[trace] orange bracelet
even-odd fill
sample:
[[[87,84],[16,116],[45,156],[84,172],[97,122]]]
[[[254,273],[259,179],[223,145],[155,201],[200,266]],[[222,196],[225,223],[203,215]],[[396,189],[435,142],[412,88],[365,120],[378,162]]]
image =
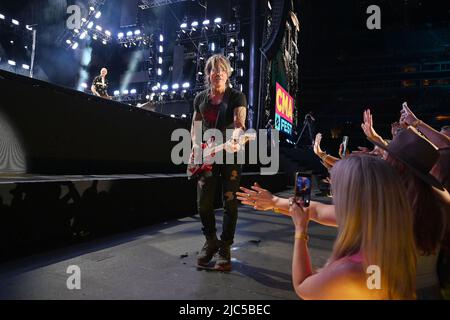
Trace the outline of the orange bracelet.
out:
[[[309,236],[305,233],[301,232],[302,233],[295,233],[295,239],[301,239],[307,241],[309,240]]]

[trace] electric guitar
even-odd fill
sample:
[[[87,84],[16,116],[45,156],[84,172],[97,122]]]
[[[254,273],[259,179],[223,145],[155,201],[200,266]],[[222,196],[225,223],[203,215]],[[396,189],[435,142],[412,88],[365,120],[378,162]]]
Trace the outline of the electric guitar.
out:
[[[212,172],[215,155],[219,152],[230,147],[230,148],[236,143],[240,145],[241,147],[248,142],[256,139],[256,133],[245,133],[240,137],[238,141],[234,143],[230,140],[222,144],[215,146],[215,138],[211,137],[207,142],[201,144],[200,149],[202,150],[196,151],[202,155],[202,161],[199,163],[195,163],[195,150],[192,150],[191,152],[187,169],[187,175],[189,180],[196,177],[203,173],[207,175]]]

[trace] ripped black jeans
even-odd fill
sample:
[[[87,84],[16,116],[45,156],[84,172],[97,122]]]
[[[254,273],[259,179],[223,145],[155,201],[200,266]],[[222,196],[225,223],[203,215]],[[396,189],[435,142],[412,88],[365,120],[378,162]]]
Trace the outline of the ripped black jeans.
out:
[[[230,245],[233,243],[238,215],[238,201],[236,197],[236,193],[239,189],[242,170],[242,165],[238,164],[215,164],[213,170],[213,175],[210,177],[200,177],[197,183],[197,206],[203,227],[202,229],[203,233],[207,239],[216,236],[216,222],[214,212],[214,204],[215,196],[220,182],[222,185],[222,198],[224,211],[223,220],[223,229],[221,237],[222,241]]]

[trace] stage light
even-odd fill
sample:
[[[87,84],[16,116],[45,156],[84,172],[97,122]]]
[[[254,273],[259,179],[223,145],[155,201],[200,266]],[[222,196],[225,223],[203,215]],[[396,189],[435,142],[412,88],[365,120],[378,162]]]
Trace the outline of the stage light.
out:
[[[163,61],[162,57],[159,57],[158,59],[158,63],[161,64],[163,63]]]
[[[150,99],[150,95],[146,95],[146,100],[149,100]]]
[[[220,18],[215,18],[214,21],[214,23],[218,24],[222,23],[222,19],[219,17]]]
[[[234,58],[235,54],[232,52],[228,54],[228,57],[229,59]]]
[[[79,32],[79,30],[78,29],[74,29],[73,31],[78,34]]]
[[[82,88],[86,89],[88,87],[87,83],[82,83],[81,86]]]
[[[106,29],[105,34],[110,37],[111,36],[111,32],[107,30]]]
[[[26,24],[26,29],[30,31],[34,30],[33,29],[31,26],[27,25]]]
[[[86,18],[82,18],[81,20],[83,23],[87,22],[87,19]]]
[[[95,14],[95,18],[98,19],[100,18],[102,13],[99,11]]]
[[[162,53],[163,53],[163,46],[160,45],[159,48],[159,52]]]
[[[14,41],[12,40],[9,42],[12,44],[14,44]]]
[[[187,118],[187,115],[186,114],[182,114],[181,117],[182,118]]]
[[[204,74],[200,71],[199,70],[198,75],[202,76]]]
[[[141,33],[142,32],[138,29],[134,31],[135,36],[136,35],[140,35]]]
[[[87,33],[85,30],[80,36],[80,37],[78,38],[83,39],[86,37]]]
[[[177,84],[173,84],[172,87],[173,90],[178,90],[179,88],[179,84],[175,83]]]
[[[75,50],[78,48],[79,44],[76,42],[72,45],[72,49]]]
[[[12,60],[8,60],[8,64],[12,66],[16,66],[16,62]]]
[[[117,39],[122,39],[124,37],[124,33],[123,32],[119,32],[121,33],[118,33],[117,37],[119,38]]]
[[[26,70],[29,70],[30,68],[30,66],[26,64],[22,64],[22,68]]]
[[[201,23],[205,26],[209,25],[210,24],[210,20],[207,19],[205,20]]]
[[[173,114],[170,115],[171,118],[175,118],[175,115]]]
[[[230,44],[234,44],[235,43],[235,39],[234,38],[230,38],[229,42]]]
[[[214,52],[215,52],[215,43],[211,43],[211,51]]]
[[[164,36],[161,34],[160,33],[159,40],[161,42],[165,41],[164,40]]]
[[[125,90],[122,91],[122,94],[127,95],[129,94],[129,91],[125,89]]]
[[[159,68],[157,70],[157,75],[160,76],[162,75],[162,70],[163,69]]]
[[[134,34],[133,33],[132,31],[128,31],[126,35],[129,37],[130,37]]]
[[[102,31],[102,27],[98,25],[96,26],[96,30],[101,31]]]
[[[190,83],[188,82],[186,82],[182,84],[182,87],[185,88],[185,89],[190,87]]]
[[[153,86],[151,90],[152,90],[152,92],[158,91],[159,87],[158,89],[158,86]]]
[[[5,16],[2,14],[0,14],[0,19],[5,20]]]
[[[18,26],[19,25],[19,21],[15,19],[12,19],[12,22],[13,24]]]
[[[269,0],[267,3],[269,10],[272,10],[271,2]]]
[[[128,46],[125,42],[124,47],[127,48],[128,48]]]
[[[137,90],[135,89],[131,89],[130,92],[130,94],[136,94],[137,92]]]
[[[106,42],[108,41],[104,40],[101,42],[105,45],[108,43]]]
[[[238,70],[239,76],[242,77],[243,77],[244,73],[243,69],[241,68],[239,69]]]
[[[236,24],[232,23],[234,24],[229,24],[228,27],[228,31],[231,32],[235,32],[236,30]]]
[[[92,5],[89,9],[91,11],[95,11],[95,9]]]
[[[244,61],[244,53],[240,53],[240,60],[243,61]]]
[[[161,88],[163,91],[167,91],[168,89],[168,85],[164,84],[164,86],[163,84]]]
[[[88,29],[91,29],[93,27],[94,23],[91,21],[90,21],[87,26]]]
[[[245,45],[245,40],[243,39],[241,39],[241,47],[244,47]]]
[[[70,39],[68,39],[67,38],[66,43],[70,45],[72,43]]]
[[[114,92],[114,96],[116,96],[120,95],[120,91],[119,90],[115,90]]]
[[[191,23],[191,27],[195,27],[194,28],[198,26],[198,21],[194,21]]]
[[[94,39],[92,40],[97,40],[98,38],[96,34],[94,34],[92,38]]]
[[[186,29],[187,27],[187,23],[182,23],[180,26],[181,29]]]

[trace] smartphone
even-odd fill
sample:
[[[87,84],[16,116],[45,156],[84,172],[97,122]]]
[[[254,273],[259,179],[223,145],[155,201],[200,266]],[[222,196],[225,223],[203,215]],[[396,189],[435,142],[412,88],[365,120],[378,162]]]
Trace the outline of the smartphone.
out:
[[[342,153],[343,157],[345,157],[347,152],[348,142],[349,138],[348,136],[344,136],[342,142],[343,147],[342,149]]]
[[[303,207],[308,207],[310,203],[312,185],[311,174],[306,174],[299,172],[296,173],[295,186],[294,193],[295,201]]]

